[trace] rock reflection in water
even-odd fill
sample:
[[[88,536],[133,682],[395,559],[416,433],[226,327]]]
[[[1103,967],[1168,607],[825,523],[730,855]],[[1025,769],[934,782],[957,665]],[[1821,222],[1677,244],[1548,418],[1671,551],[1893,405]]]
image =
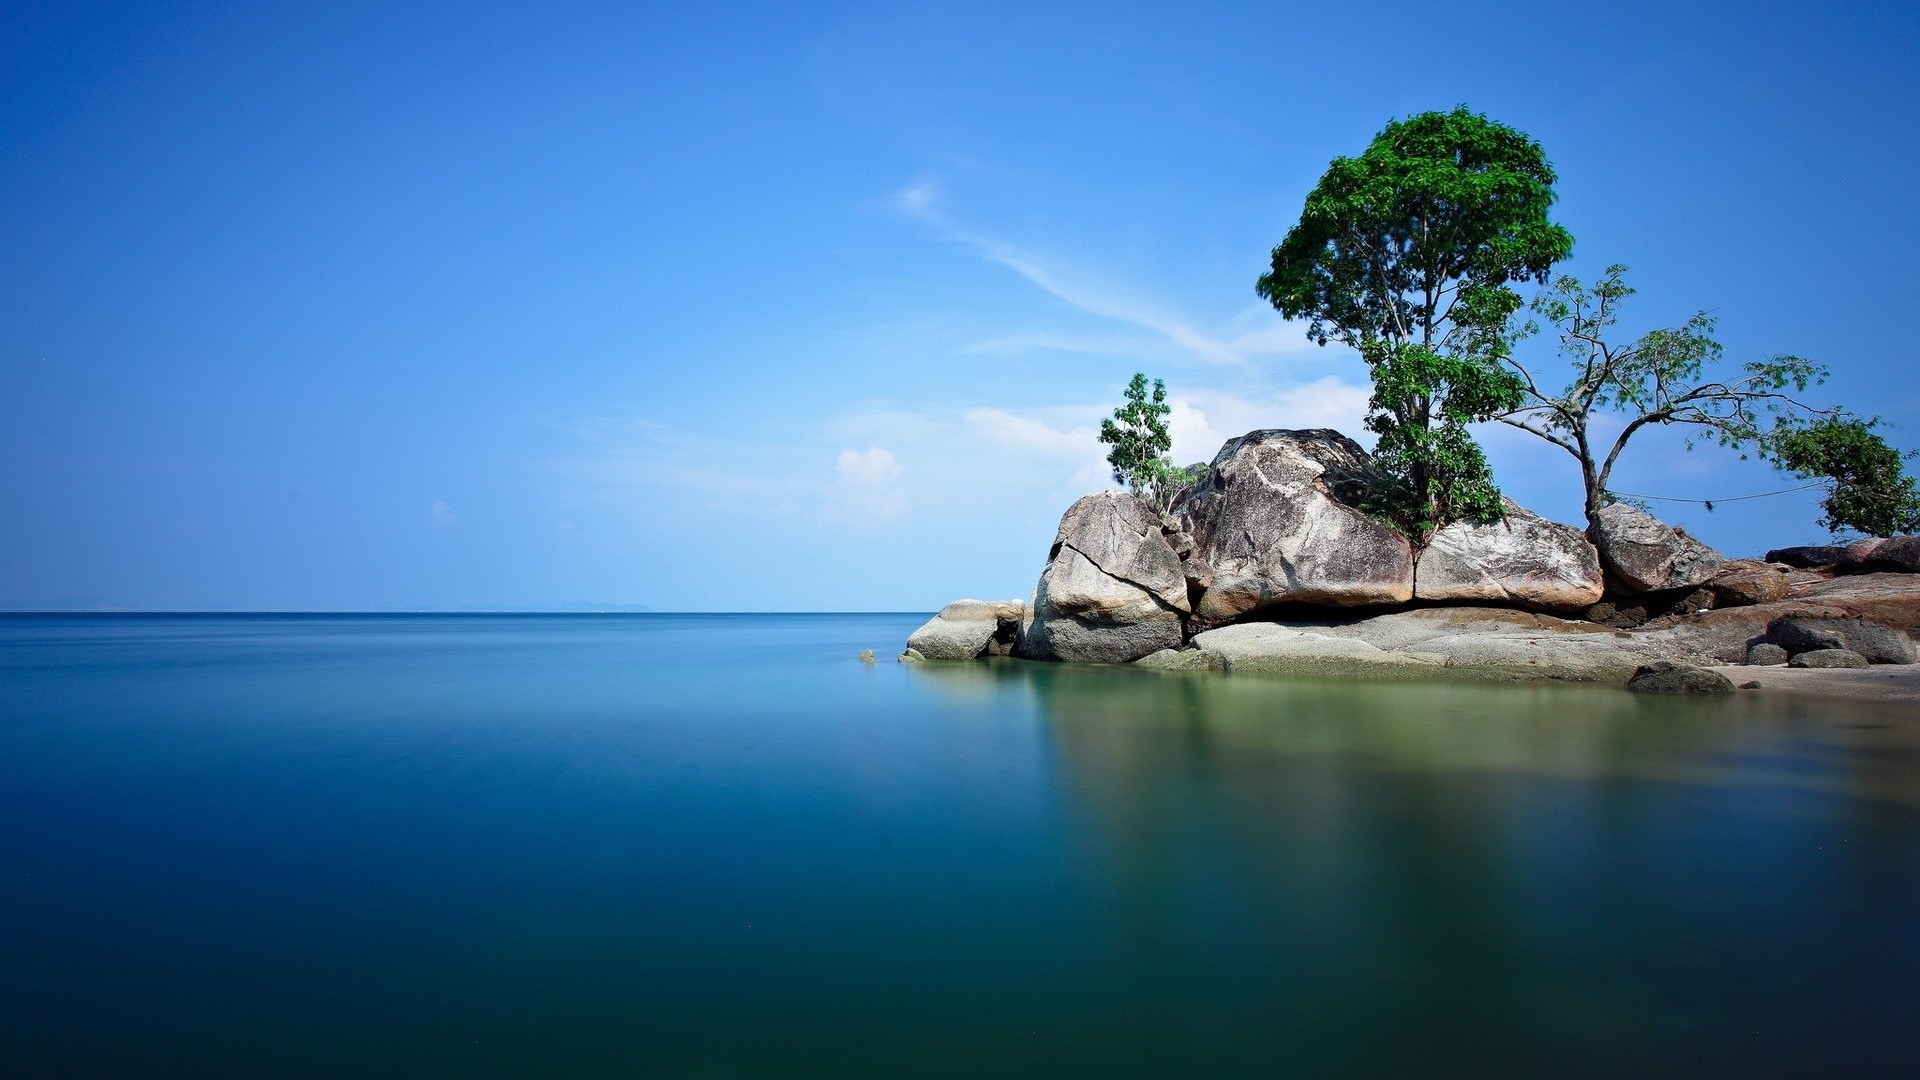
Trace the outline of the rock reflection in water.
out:
[[[1072,850],[1106,907],[1087,916],[1106,925],[1113,1003],[1141,1033],[1182,1026],[1202,1045],[1209,1029],[1244,1050],[1251,1040],[1304,1075],[1424,1075],[1435,1056],[1542,1075],[1740,1062],[1756,1076],[1825,1071],[1836,1058],[1809,1054],[1809,1027],[1860,1067],[1912,1058],[1913,1038],[1896,1002],[1920,998],[1920,966],[1887,960],[1920,955],[1920,721],[1903,713],[1748,695],[1707,701],[1652,698],[1591,686],[1320,682],[999,662],[916,671],[945,694],[1032,701],[1047,731]]]

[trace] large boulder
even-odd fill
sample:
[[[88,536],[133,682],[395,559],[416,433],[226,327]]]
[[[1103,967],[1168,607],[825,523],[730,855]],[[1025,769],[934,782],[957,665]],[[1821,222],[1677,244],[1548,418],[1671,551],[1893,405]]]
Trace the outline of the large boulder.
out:
[[[1794,655],[1807,652],[1843,649],[1862,655],[1874,664],[1913,664],[1916,659],[1916,644],[1903,631],[1872,621],[1858,618],[1790,616],[1776,620],[1769,628],[1767,638]]]
[[[1774,565],[1754,560],[1735,560],[1724,564],[1706,586],[1713,598],[1715,607],[1751,605],[1785,599],[1790,595],[1797,578],[1814,578],[1803,572],[1796,573],[1784,565]]]
[[[1414,598],[1423,601],[1474,601],[1539,610],[1574,610],[1597,603],[1603,595],[1604,583],[1597,552],[1579,529],[1543,518],[1505,499],[1503,519],[1490,523],[1455,522],[1437,530],[1417,556],[1414,572]]]
[[[947,660],[971,660],[987,655],[1007,655],[1016,640],[1024,614],[1024,604],[1020,601],[987,601],[964,599],[947,605],[909,637],[907,645],[926,659]]]
[[[1126,492],[1108,491],[1081,497],[1063,518],[1034,595],[1030,616],[1021,636],[1020,653],[1033,658],[1084,662],[1127,663],[1163,649],[1178,647],[1184,639],[1184,619],[1190,608],[1181,562],[1167,542],[1159,518],[1138,499]]]
[[[1193,611],[1198,621],[1211,625],[1229,622],[1257,610],[1283,604],[1355,606],[1405,603],[1414,595],[1413,551],[1405,538],[1360,510],[1357,504],[1379,479],[1366,453],[1352,440],[1332,430],[1259,430],[1227,442],[1213,460],[1207,481],[1185,494],[1176,509],[1184,517],[1195,546],[1187,570],[1202,591]]]
[[[1920,573],[1920,536],[1909,535],[1890,538],[1876,544],[1867,552],[1862,560],[1867,570],[1906,573]]]
[[[1605,568],[1624,585],[1634,592],[1649,593],[1696,587],[1710,580],[1726,561],[1720,553],[1638,509],[1617,502],[1601,509],[1596,524],[1596,539]]]

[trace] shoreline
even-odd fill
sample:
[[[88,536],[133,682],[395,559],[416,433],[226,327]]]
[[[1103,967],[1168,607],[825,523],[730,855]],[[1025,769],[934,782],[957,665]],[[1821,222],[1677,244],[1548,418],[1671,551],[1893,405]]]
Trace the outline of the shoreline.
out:
[[[1760,684],[1758,690],[1742,690],[1738,692],[1876,704],[1920,704],[1920,665],[1877,664],[1865,669],[1812,669],[1781,666],[1718,665],[1710,669],[1721,673],[1738,685],[1754,681]]]

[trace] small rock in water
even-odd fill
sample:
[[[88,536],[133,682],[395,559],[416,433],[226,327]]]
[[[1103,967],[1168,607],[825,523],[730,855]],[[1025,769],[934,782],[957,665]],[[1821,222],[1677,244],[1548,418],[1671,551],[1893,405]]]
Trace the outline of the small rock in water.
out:
[[[1789,662],[1789,666],[1796,668],[1838,669],[1865,668],[1869,666],[1868,660],[1859,653],[1846,649],[1821,649],[1801,653],[1793,657]]]
[[[860,653],[858,658],[862,663],[871,664],[875,663],[875,655],[872,649],[865,649]]]
[[[1626,684],[1628,690],[1637,692],[1677,694],[1706,694],[1729,693],[1735,689],[1732,682],[1720,673],[1692,665],[1663,661],[1659,661],[1640,667]]]
[[[1762,684],[1757,681],[1751,680],[1738,685],[1738,689],[1745,690],[1756,690],[1762,688]]]
[[[907,663],[914,663],[924,661],[925,657],[917,650],[913,648],[909,648],[897,657],[898,662]]]

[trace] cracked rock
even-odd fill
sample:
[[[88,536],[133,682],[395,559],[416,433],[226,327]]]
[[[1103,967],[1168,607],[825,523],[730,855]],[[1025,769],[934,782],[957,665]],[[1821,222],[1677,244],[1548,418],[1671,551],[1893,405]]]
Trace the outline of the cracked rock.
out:
[[[1163,649],[1179,647],[1185,636],[1184,618],[1190,611],[1185,573],[1155,514],[1129,493],[1108,491],[1082,497],[1064,515],[1030,607],[1030,618],[1021,635],[1020,654],[1034,658],[1084,662],[1127,663]]]

